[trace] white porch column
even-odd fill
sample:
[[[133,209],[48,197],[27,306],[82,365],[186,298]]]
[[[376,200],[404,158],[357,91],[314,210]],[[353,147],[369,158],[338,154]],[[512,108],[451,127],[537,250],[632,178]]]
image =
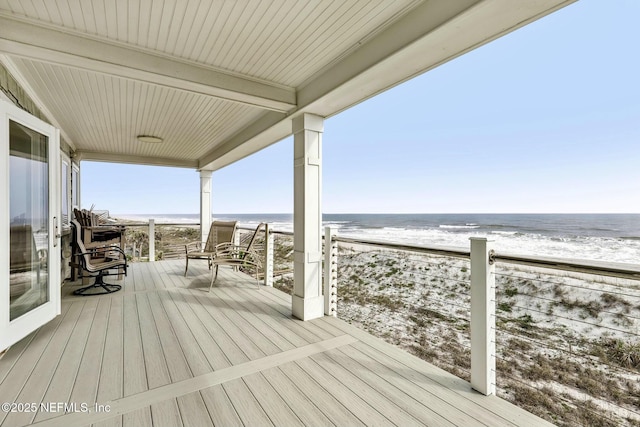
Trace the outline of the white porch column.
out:
[[[471,387],[485,395],[495,394],[495,266],[490,260],[491,252],[493,248],[493,240],[471,237],[471,322],[470,326],[471,344]]]
[[[155,220],[153,219],[149,219],[148,230],[148,240],[149,254],[148,261],[151,262],[155,262]]]
[[[211,202],[212,180],[211,182],[212,171],[200,170],[200,219],[201,241],[205,242],[207,239],[211,223],[212,213]]]
[[[293,119],[294,147],[294,284],[292,302],[292,312],[295,317],[304,320],[308,320],[324,316],[324,299],[322,293],[322,241],[321,228],[322,224],[321,203],[321,158],[322,146],[323,118],[308,113]]]

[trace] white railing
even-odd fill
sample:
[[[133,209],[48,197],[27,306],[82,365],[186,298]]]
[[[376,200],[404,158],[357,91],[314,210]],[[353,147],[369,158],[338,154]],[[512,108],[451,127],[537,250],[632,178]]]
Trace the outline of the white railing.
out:
[[[429,247],[345,237],[326,227],[324,251],[324,277],[325,313],[358,323],[372,314],[351,318],[354,307],[397,315],[387,321],[378,321],[374,326],[364,325],[370,332],[387,339],[395,334],[414,335],[391,340],[418,355],[468,380],[474,389],[487,395],[496,393],[554,422],[588,424],[590,415],[619,424],[638,425],[640,419],[640,267],[635,265],[513,255],[503,253],[487,239],[471,239],[469,250],[441,247]],[[292,292],[293,276],[293,233],[274,231],[268,227],[258,241],[264,254],[264,284]],[[157,224],[127,224],[148,227],[150,255],[154,250],[154,231],[163,226],[184,227],[198,224]],[[249,236],[255,229],[239,226],[238,239]],[[369,294],[359,290],[363,284],[376,288]],[[562,372],[563,366],[582,371],[570,373]],[[410,295],[405,301],[393,293]],[[424,332],[439,321],[437,328]],[[521,396],[535,400],[529,404]],[[440,344],[444,350],[433,349]],[[358,258],[364,251],[368,256]]]
[[[114,225],[125,226],[125,238],[126,244],[125,251],[133,260],[154,262],[159,259],[164,259],[184,257],[184,244],[200,239],[198,223],[157,223],[152,218],[148,222],[140,222],[114,223]],[[168,244],[162,240],[168,234],[181,235],[183,239],[179,239],[174,236],[175,242]]]
[[[424,247],[341,237],[325,232],[332,242],[340,243],[340,252],[325,261],[338,266],[337,315],[362,326],[370,332],[468,380],[475,389],[485,394],[497,394],[559,425],[639,425],[640,418],[640,266],[635,265],[512,255],[502,253],[486,239],[472,239],[469,251],[447,248]],[[361,307],[361,315],[354,314],[354,307]]]

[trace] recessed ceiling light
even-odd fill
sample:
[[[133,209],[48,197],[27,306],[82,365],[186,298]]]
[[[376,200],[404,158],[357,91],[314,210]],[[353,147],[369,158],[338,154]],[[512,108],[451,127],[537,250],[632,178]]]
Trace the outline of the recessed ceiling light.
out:
[[[163,142],[163,139],[159,137],[146,135],[138,135],[137,138],[138,141],[148,143],[159,143]]]

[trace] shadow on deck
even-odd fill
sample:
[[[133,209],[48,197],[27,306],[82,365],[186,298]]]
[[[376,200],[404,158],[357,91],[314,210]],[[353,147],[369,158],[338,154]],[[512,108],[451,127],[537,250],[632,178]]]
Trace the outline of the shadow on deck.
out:
[[[215,288],[207,294],[210,277],[204,262],[190,266],[190,277],[184,278],[184,260],[133,264],[120,292],[105,296],[73,297],[74,285],[63,286],[62,314],[9,349],[0,362],[0,401],[12,403],[17,412],[0,412],[0,426],[38,425],[55,426],[206,426],[388,425],[487,426],[546,425],[545,421],[496,397],[486,397],[472,391],[468,383],[337,319],[328,317],[304,322],[291,318],[291,297],[275,289],[256,286],[255,280],[222,267]]]

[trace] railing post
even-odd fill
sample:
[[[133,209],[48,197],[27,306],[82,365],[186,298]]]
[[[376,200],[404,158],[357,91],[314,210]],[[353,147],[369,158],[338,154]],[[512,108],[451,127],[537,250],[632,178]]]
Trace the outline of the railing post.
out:
[[[471,387],[485,395],[495,395],[495,267],[491,258],[493,247],[493,242],[484,238],[471,238],[471,323],[470,327],[471,339]]]
[[[269,224],[267,222],[265,225],[265,238],[264,271],[264,285],[273,287],[274,256],[274,237],[270,230]]]
[[[148,239],[149,239],[148,245],[149,249],[149,262],[154,262],[155,260],[155,220],[153,219],[149,219]]]
[[[325,315],[336,317],[337,315],[337,243],[334,239],[334,231],[329,227],[325,227],[324,240],[325,247],[324,260],[324,281]]]

